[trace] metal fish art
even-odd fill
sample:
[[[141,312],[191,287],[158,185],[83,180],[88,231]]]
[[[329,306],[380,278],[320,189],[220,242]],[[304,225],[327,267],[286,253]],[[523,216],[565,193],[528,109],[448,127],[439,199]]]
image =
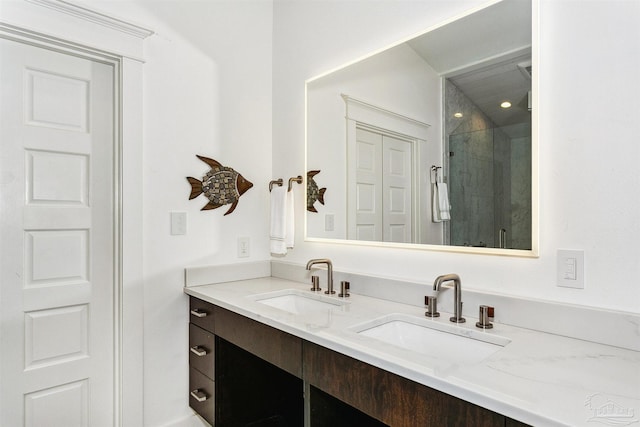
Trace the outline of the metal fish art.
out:
[[[314,206],[315,202],[318,201],[324,206],[324,195],[326,191],[326,188],[319,188],[313,177],[319,173],[320,173],[320,170],[313,170],[307,172],[307,210],[311,212],[318,212]]]
[[[200,210],[209,210],[218,208],[224,205],[231,204],[230,209],[223,215],[227,215],[233,212],[237,205],[240,197],[254,185],[232,168],[223,166],[215,160],[203,156],[197,155],[197,157],[212,168],[203,176],[202,181],[192,177],[186,177],[191,185],[191,192],[189,200],[193,199],[202,194],[210,201]]]

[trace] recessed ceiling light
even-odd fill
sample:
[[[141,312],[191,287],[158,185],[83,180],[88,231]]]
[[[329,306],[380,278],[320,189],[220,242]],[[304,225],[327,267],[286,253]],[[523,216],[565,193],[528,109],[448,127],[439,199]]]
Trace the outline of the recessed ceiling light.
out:
[[[464,115],[460,112],[456,112],[455,114],[454,112],[454,117],[457,118],[462,118],[463,116]]]
[[[506,109],[511,107],[512,106],[511,102],[507,101],[504,101],[500,104],[501,108]]]

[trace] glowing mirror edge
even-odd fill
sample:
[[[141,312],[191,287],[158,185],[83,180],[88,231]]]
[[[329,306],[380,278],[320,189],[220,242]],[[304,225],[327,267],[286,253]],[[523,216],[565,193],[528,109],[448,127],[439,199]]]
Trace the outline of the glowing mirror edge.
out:
[[[306,242],[376,247],[410,249],[445,252],[464,253],[471,254],[539,258],[539,112],[538,108],[539,86],[539,0],[531,0],[532,4],[532,96],[532,106],[531,147],[532,151],[531,162],[531,192],[532,196],[531,213],[531,250],[506,249],[496,248],[440,245],[413,243],[399,243],[376,241],[366,241],[342,239],[333,239],[307,236],[307,213],[306,208],[303,216],[304,238]],[[443,21],[420,32],[322,73],[305,81],[304,102],[304,138],[305,142],[304,151],[305,172],[304,176],[305,200],[306,207],[306,185],[308,166],[308,145],[307,88],[308,84],[339,70],[361,61],[460,19],[498,3],[504,0],[494,0]]]

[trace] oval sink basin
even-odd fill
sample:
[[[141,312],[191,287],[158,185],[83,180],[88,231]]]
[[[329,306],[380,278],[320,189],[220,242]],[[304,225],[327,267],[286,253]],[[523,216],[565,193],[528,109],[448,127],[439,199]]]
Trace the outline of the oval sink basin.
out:
[[[347,304],[347,302],[319,294],[293,289],[284,290],[249,296],[255,301],[293,314],[305,314],[334,309]]]
[[[401,314],[391,314],[360,325],[354,326],[352,330],[362,336],[370,337],[402,349],[408,350],[456,363],[477,363],[487,358],[509,343],[510,339],[480,330],[474,330],[456,325],[444,323],[428,319],[422,319],[414,316]]]

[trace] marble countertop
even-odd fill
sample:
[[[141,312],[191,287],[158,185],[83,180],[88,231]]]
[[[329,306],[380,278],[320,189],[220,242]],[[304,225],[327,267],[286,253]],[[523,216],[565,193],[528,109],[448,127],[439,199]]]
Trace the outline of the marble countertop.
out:
[[[278,329],[480,406],[534,426],[628,425],[640,422],[640,352],[501,324],[487,331],[475,327],[476,319],[465,314],[468,322],[457,325],[449,322],[450,313],[441,312],[441,318],[425,319],[423,308],[355,294],[348,298],[329,297],[346,304],[330,309],[294,314],[256,301],[258,294],[294,289],[313,295],[307,284],[271,277],[184,288],[186,293]],[[421,322],[427,321],[455,328],[461,333],[478,333],[506,338],[511,342],[479,362],[454,362],[441,357],[435,357],[404,349],[355,332],[361,324],[392,314],[415,316]]]

